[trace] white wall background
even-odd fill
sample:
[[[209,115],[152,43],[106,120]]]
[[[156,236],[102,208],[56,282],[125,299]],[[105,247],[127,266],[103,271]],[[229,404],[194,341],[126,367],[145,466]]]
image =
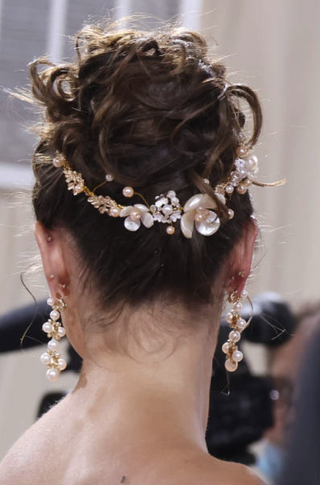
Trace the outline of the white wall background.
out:
[[[287,176],[287,187],[254,190],[257,212],[265,228],[263,237],[265,242],[264,256],[255,275],[251,294],[264,290],[276,290],[293,303],[319,297],[318,269],[320,265],[318,211],[320,207],[319,121],[320,97],[320,30],[317,25],[320,15],[320,3],[316,0],[193,0],[187,0],[178,6],[183,14],[183,22],[187,27],[201,29],[210,41],[215,39],[219,46],[217,52],[223,55],[234,80],[246,83],[257,89],[263,102],[265,121],[263,135],[257,150],[262,168],[260,181],[271,181]],[[49,389],[65,389],[73,384],[73,376],[64,376],[58,383],[52,384],[46,382],[43,367],[38,360],[39,348],[27,352],[0,356],[0,458],[17,437],[33,422],[38,402],[43,393]],[[19,178],[16,172],[10,178],[7,166],[0,164],[0,179],[2,186],[0,193],[0,308],[2,312],[31,300],[18,280],[22,264],[26,265],[35,249],[32,233],[24,230],[32,226],[32,216],[27,204],[17,205],[17,198],[7,195],[18,190],[13,185]],[[45,296],[45,287],[38,279],[28,285],[38,297]],[[54,39],[51,20],[51,49],[58,58],[61,51],[61,37]],[[66,1],[59,0],[53,9],[55,0],[51,0],[52,14],[57,16],[66,11]],[[24,186],[28,186],[27,178],[31,175],[28,170],[23,174]],[[125,1],[122,7],[130,10],[129,4]]]
[[[316,0],[267,0],[203,0],[203,11],[208,13],[203,15],[201,25],[207,36],[218,40],[220,54],[230,56],[225,60],[236,80],[248,84],[257,90],[263,103],[265,122],[260,145],[256,148],[261,164],[261,181],[272,181],[286,176],[288,183],[282,188],[254,190],[257,212],[263,224],[267,226],[264,235],[266,245],[264,258],[257,273],[255,290],[275,290],[294,303],[303,299],[319,298],[320,294],[317,273],[320,263],[319,243],[320,239],[320,227],[318,215],[320,204],[319,178],[320,174],[319,119],[320,97],[320,30],[318,26],[320,15],[320,2]]]

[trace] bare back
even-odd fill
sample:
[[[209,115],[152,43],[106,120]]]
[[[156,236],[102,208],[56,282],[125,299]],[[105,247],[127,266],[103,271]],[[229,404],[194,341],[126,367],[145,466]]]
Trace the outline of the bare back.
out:
[[[191,485],[198,483],[205,485],[223,484],[228,485],[258,485],[263,483],[245,466],[220,461],[187,443],[177,447],[159,443],[150,435],[148,444],[136,436],[127,436],[125,441],[123,436],[117,436],[117,426],[110,426],[110,435],[106,438],[99,435],[99,426],[90,425],[78,419],[76,412],[71,413],[67,399],[57,405],[28,430],[13,447],[0,466],[0,485],[30,485],[65,485],[107,485],[111,484],[140,485],[153,483],[159,485]]]

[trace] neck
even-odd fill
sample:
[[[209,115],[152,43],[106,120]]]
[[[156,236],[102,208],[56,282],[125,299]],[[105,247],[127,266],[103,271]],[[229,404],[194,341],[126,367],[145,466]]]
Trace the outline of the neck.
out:
[[[94,422],[99,426],[117,427],[117,432],[121,434],[120,428],[143,441],[145,435],[147,443],[151,435],[157,435],[157,443],[168,441],[171,445],[189,442],[206,450],[205,436],[208,414],[210,385],[212,370],[212,363],[216,342],[216,333],[203,324],[200,328],[186,336],[172,339],[172,345],[161,346],[156,354],[145,348],[143,353],[136,350],[144,347],[140,344],[131,353],[109,352],[101,348],[101,335],[92,339],[90,356],[85,357],[78,385],[70,398],[77,401],[77,409],[84,414],[83,418],[94,417]]]

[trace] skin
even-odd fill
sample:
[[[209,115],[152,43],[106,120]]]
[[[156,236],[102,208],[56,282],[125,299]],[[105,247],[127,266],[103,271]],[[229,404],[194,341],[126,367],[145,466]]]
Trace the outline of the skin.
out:
[[[196,311],[184,308],[179,302],[165,304],[159,300],[154,306],[124,310],[108,330],[85,324],[95,313],[96,306],[91,290],[79,287],[79,263],[67,233],[61,229],[48,231],[38,221],[35,231],[51,295],[63,294],[68,305],[63,314],[63,322],[70,342],[83,358],[83,368],[75,390],[47,413],[25,433],[11,449],[0,466],[0,484],[65,485],[114,484],[141,485],[145,484],[168,485],[210,484],[225,485],[253,485],[262,483],[252,472],[242,465],[223,462],[208,455],[205,440],[205,433],[208,414],[210,381],[222,303]],[[241,292],[247,279],[238,275],[240,271],[250,272],[257,227],[251,220],[244,228],[243,237],[235,247],[216,284],[216,294],[237,290]],[[116,342],[126,335],[126,352],[112,347],[109,342]],[[171,331],[165,330],[172,327],[174,321],[176,327]]]

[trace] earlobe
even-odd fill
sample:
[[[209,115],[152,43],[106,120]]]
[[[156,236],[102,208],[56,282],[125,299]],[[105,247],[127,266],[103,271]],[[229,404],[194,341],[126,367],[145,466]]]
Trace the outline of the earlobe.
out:
[[[50,259],[50,255],[48,246],[50,245],[53,239],[51,234],[38,220],[35,225],[35,238],[40,251],[44,270],[47,280],[54,279],[49,276],[53,275],[53,270]]]
[[[41,255],[45,275],[50,291],[51,295],[54,295],[61,291],[61,284],[66,285],[68,281],[68,276],[66,266],[64,261],[62,244],[60,234],[56,231],[46,229],[38,220],[35,225],[35,236]]]
[[[239,295],[244,289],[251,270],[253,256],[255,244],[258,233],[258,228],[256,223],[250,220],[245,225],[243,229],[243,233],[241,238],[235,246],[230,256],[226,284],[226,290],[229,294],[236,290]]]
[[[234,372],[238,367],[239,362],[243,360],[243,355],[237,344],[240,341],[242,332],[246,329],[250,322],[251,318],[247,321],[241,316],[241,312],[243,304],[243,299],[248,298],[248,293],[245,288],[245,285],[251,269],[254,248],[256,239],[258,232],[258,227],[256,223],[249,220],[243,230],[243,234],[240,240],[233,249],[230,259],[229,275],[230,279],[228,285],[227,291],[228,295],[228,301],[233,307],[226,316],[226,320],[230,325],[230,332],[228,336],[228,340],[222,345],[222,350],[226,355],[225,367],[228,372]]]

